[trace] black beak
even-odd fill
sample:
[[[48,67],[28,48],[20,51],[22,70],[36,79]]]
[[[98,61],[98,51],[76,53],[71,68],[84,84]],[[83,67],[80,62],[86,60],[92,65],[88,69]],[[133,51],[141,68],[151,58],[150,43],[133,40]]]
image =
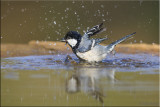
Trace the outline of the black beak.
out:
[[[62,37],[61,42],[66,42],[65,46],[66,44],[67,46],[67,41],[63,38]]]
[[[65,42],[67,41],[63,38],[62,37],[61,42]]]

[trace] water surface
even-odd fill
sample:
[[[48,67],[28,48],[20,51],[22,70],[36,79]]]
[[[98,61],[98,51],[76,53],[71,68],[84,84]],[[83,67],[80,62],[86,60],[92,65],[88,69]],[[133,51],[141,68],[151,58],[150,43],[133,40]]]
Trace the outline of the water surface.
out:
[[[111,55],[100,63],[95,63],[93,64],[81,62],[75,56],[71,54],[72,59],[65,62],[66,55],[51,55],[35,56],[17,57],[3,58],[1,61],[1,104],[4,106],[22,106],[26,105],[39,106],[74,106],[104,106],[110,106],[119,105],[123,106],[128,105],[137,106],[158,106],[159,102],[159,57],[148,54],[117,54],[114,56]]]

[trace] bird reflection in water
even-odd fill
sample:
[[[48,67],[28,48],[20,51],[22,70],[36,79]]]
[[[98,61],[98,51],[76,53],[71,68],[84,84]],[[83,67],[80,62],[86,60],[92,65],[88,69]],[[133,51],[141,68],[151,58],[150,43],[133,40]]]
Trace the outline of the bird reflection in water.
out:
[[[71,77],[67,79],[66,84],[66,92],[69,93],[75,93],[82,92],[91,96],[102,103],[103,103],[103,99],[105,96],[104,92],[103,94],[102,83],[104,82],[103,80],[105,79],[105,82],[109,82],[109,83],[114,84],[115,80],[115,69],[100,68],[96,67],[79,67],[79,69],[78,67],[76,71],[75,69],[75,72]],[[106,80],[107,78],[107,81]]]

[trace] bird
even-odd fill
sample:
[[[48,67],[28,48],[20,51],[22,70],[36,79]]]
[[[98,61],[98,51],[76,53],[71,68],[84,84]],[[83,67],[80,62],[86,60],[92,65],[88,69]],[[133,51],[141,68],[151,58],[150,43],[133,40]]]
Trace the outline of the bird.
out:
[[[99,62],[106,58],[109,53],[113,51],[114,47],[118,44],[124,41],[128,38],[129,38],[137,32],[133,32],[133,33],[123,37],[123,38],[120,39],[113,42],[108,45],[104,46],[100,45],[101,42],[108,39],[109,38],[101,38],[93,39],[89,38],[103,31],[105,29],[102,27],[103,23],[100,24],[95,26],[94,26],[90,29],[85,32],[83,36],[79,33],[76,31],[68,31],[64,37],[64,38],[61,39],[61,42],[66,42],[71,48],[74,54],[81,60],[89,62]]]

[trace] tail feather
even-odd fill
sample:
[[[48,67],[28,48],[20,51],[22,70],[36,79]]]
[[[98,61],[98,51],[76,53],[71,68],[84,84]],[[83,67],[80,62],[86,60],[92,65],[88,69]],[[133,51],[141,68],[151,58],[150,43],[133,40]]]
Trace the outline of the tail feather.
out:
[[[113,50],[114,46],[115,46],[120,43],[124,41],[128,38],[135,34],[136,32],[133,33],[128,35],[114,42],[113,42],[107,46],[107,49]]]

